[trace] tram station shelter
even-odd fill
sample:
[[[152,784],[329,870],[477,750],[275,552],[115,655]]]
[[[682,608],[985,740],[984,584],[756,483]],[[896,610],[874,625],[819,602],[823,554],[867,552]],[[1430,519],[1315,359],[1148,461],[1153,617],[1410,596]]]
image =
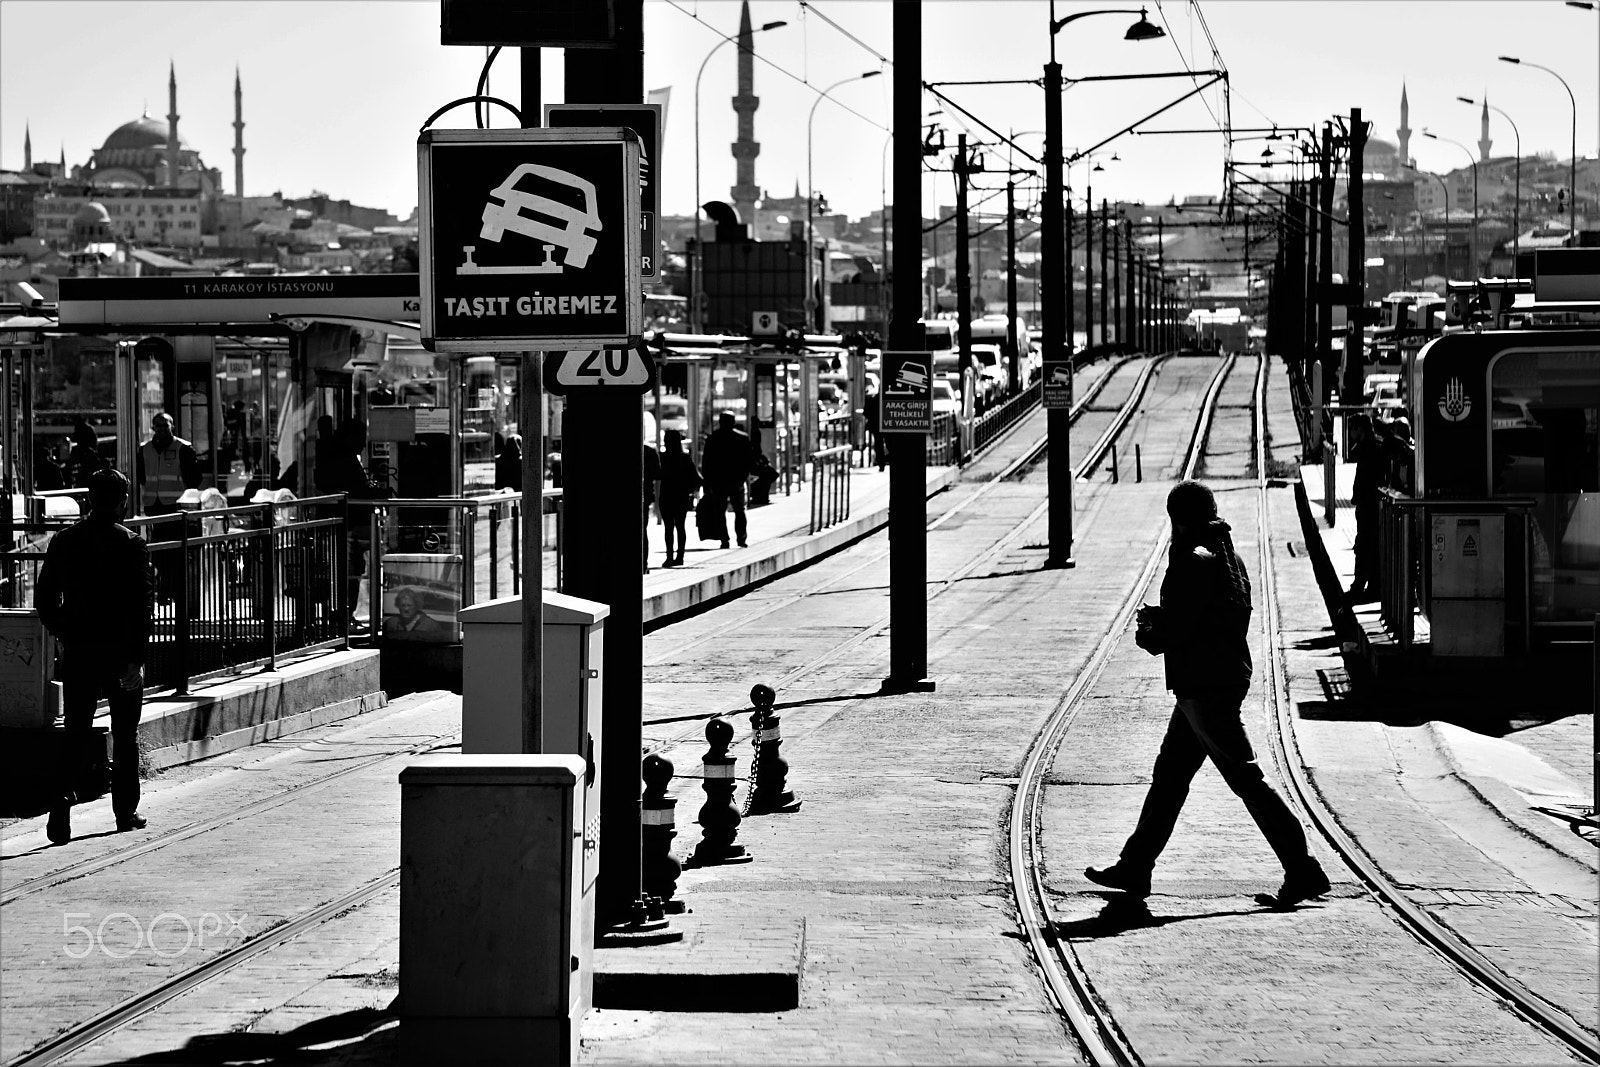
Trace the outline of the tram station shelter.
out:
[[[495,451],[503,435],[519,434],[518,353],[461,356],[429,352],[419,342],[420,299],[417,274],[63,278],[58,308],[14,317],[0,335],[0,425],[4,425],[0,491],[15,502],[62,485],[73,437],[89,427],[105,460],[132,476],[139,444],[151,436],[151,419],[162,410],[173,415],[176,435],[194,445],[202,472],[201,488],[216,488],[232,503],[249,502],[258,490],[284,488],[301,497],[316,492],[316,467],[339,427],[354,419],[368,426],[368,473],[406,499],[473,496],[493,491]],[[823,434],[819,395],[848,394],[852,444],[860,441],[863,353],[833,337],[722,337],[657,333],[648,338],[661,370],[643,405],[640,438],[658,446],[666,429],[678,429],[693,453],[724,411],[733,413],[778,471],[783,492],[805,480],[807,459]],[[549,396],[541,431],[546,451],[560,451],[563,400]]]

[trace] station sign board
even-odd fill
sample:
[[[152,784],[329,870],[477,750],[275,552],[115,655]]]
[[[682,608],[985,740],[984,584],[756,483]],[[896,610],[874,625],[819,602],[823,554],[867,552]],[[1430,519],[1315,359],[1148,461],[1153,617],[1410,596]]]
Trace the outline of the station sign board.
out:
[[[61,278],[58,304],[59,324],[64,329],[126,325],[217,326],[254,323],[266,325],[280,320],[336,315],[396,322],[417,322],[421,309],[418,274],[354,274],[350,275],[212,275],[124,278]]]
[[[879,432],[928,434],[932,433],[932,378],[933,354],[927,351],[886,351],[882,353],[883,386],[879,396]]]
[[[631,345],[640,339],[643,320],[640,263],[639,138],[630,128],[610,127],[573,129],[424,130],[419,137],[419,264],[421,279],[421,333],[423,345],[433,351],[491,352]]]
[[[619,126],[632,129],[640,138],[641,277],[656,277],[659,272],[659,243],[657,225],[660,210],[661,142],[663,107],[659,104],[627,105],[593,104],[550,104],[545,108],[545,126],[553,128],[613,127]]]
[[[1073,368],[1071,363],[1067,361],[1044,362],[1042,369],[1042,406],[1047,410],[1070,410],[1073,400]]]

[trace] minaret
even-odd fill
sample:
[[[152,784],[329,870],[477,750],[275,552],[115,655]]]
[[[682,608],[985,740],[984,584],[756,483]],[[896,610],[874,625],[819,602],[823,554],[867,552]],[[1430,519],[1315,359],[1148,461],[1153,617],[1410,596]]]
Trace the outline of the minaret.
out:
[[[1409,124],[1409,108],[1405,84],[1403,81],[1400,108],[1400,125],[1397,130],[1398,138],[1398,163],[1402,168],[1409,165],[1411,161],[1411,156],[1409,150],[1409,142],[1411,131]]]
[[[31,172],[32,166],[31,131],[29,125],[25,122],[24,155],[24,172]]]
[[[242,85],[238,68],[236,65],[235,104],[235,119],[233,123],[235,134],[235,145],[233,149],[235,160],[235,195],[242,199],[244,195],[244,178],[243,159],[245,152],[242,136],[244,125],[242,118]]]
[[[1492,144],[1489,128],[1489,110],[1487,104],[1487,97],[1485,97],[1481,113],[1481,132],[1478,144],[1480,152],[1480,162],[1487,162],[1490,158],[1490,149]]]
[[[175,75],[175,65],[170,65],[169,70],[169,113],[167,117],[169,122],[167,172],[167,186],[177,187],[179,171],[179,144],[177,102],[177,89]]]
[[[759,98],[753,94],[753,33],[748,0],[743,0],[741,7],[741,21],[738,42],[738,93],[731,99],[737,116],[737,141],[731,146],[736,165],[736,181],[729,191],[741,221],[748,223],[753,220],[755,204],[760,195],[760,189],[755,181],[754,164],[761,147],[754,139],[753,128],[754,113],[759,105]]]

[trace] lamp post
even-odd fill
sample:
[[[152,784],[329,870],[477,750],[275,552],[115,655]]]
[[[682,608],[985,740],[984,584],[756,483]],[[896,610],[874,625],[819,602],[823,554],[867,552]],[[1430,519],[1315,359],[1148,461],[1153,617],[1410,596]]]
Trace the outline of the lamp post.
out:
[[[693,331],[700,334],[704,329],[702,305],[704,301],[703,276],[703,246],[701,228],[700,139],[699,104],[701,78],[710,59],[721,46],[738,38],[725,37],[715,44],[703,60],[696,77],[694,96],[695,190],[695,261],[690,301],[690,317]],[[763,32],[786,26],[788,22],[780,20],[766,23],[752,32]]]
[[[1473,176],[1473,217],[1471,237],[1472,263],[1467,281],[1476,281],[1480,268],[1478,257],[1478,199],[1477,160],[1466,146],[1452,139],[1441,137],[1425,129],[1422,132],[1424,137],[1453,144],[1462,149],[1468,156]]]
[[[818,106],[835,89],[847,83],[879,76],[882,70],[873,70],[842,79],[822,91],[814,102],[808,115],[806,150],[807,175],[806,250],[805,296],[804,301],[806,312],[806,333],[816,329],[815,313],[818,303],[813,292],[815,286],[813,261],[814,257],[813,223],[815,198],[812,182],[812,134],[814,117]]]
[[[1445,209],[1444,214],[1444,234],[1443,247],[1445,276],[1448,282],[1450,277],[1449,226],[1449,197],[1448,186],[1440,175],[1422,171],[1408,163],[1406,168],[1420,174],[1426,174],[1439,182],[1444,196]],[[1426,245],[1424,241],[1424,253],[1426,250]]]
[[[1112,14],[1138,14],[1138,20],[1124,32],[1125,40],[1136,41],[1165,37],[1164,31],[1147,20],[1146,9],[1104,9],[1073,13],[1057,20],[1051,0],[1049,26],[1050,58],[1044,69],[1046,146],[1045,151],[1045,194],[1041,212],[1041,270],[1043,345],[1046,381],[1055,367],[1065,367],[1070,382],[1070,359],[1066,356],[1063,332],[1063,265],[1065,236],[1062,223],[1062,72],[1055,53],[1055,36],[1066,24],[1088,16]],[[1054,407],[1047,412],[1049,525],[1047,567],[1071,567],[1072,511],[1069,427],[1069,410]]]
[[[1505,111],[1497,106],[1488,104],[1485,99],[1484,106],[1498,113],[1507,120],[1514,132],[1517,158],[1515,169],[1514,216],[1514,257],[1513,270],[1515,270],[1515,258],[1520,252],[1520,165],[1521,161],[1520,132],[1515,123]],[[1477,101],[1465,96],[1457,96],[1457,100],[1472,106],[1477,106]]]
[[[1571,247],[1577,247],[1578,243],[1575,218],[1577,192],[1576,181],[1576,103],[1570,87],[1563,77],[1550,68],[1514,57],[1503,55],[1497,58],[1504,62],[1530,67],[1549,73],[1559,81],[1567,92],[1572,110],[1572,114],[1568,194],[1569,202],[1569,233],[1568,240]]]

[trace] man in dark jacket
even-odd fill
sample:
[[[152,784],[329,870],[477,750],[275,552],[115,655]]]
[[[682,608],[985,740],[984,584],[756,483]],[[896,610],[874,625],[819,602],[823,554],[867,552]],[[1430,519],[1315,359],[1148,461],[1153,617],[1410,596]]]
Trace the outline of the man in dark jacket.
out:
[[[1150,892],[1151,869],[1170,838],[1194,776],[1207,757],[1245,805],[1285,869],[1285,879],[1277,895],[1259,894],[1258,901],[1285,909],[1326,892],[1331,887],[1320,865],[1308,852],[1306,837],[1298,819],[1263,775],[1241,721],[1241,707],[1253,673],[1249,646],[1250,582],[1210,490],[1199,482],[1185,481],[1171,490],[1166,507],[1173,526],[1169,565],[1162,584],[1160,608],[1140,608],[1136,643],[1152,654],[1165,655],[1165,681],[1177,702],[1156,760],[1141,815],[1115,866],[1086,869],[1089,880],[1142,897]]]
[[[146,541],[120,523],[129,495],[129,481],[120,472],[109,469],[93,473],[88,484],[89,515],[52,538],[38,576],[34,602],[44,626],[61,644],[65,731],[58,757],[56,796],[47,825],[47,835],[55,845],[69,842],[73,782],[85,752],[99,697],[109,697],[113,746],[112,785],[113,808],[118,831],[144,828],[146,820],[138,811],[139,794],[137,732],[142,702],[143,674],[154,604],[155,578]]]
[[[734,530],[739,547],[747,546],[747,526],[745,506],[746,483],[753,466],[753,454],[750,438],[736,427],[732,413],[724,412],[719,417],[719,428],[709,435],[703,450],[701,468],[707,490],[719,500],[732,507],[734,515]],[[724,537],[720,547],[729,548],[729,541]]]
[[[1351,417],[1352,444],[1351,453],[1356,468],[1352,486],[1352,500],[1355,512],[1356,534],[1353,547],[1355,558],[1353,583],[1345,598],[1352,604],[1377,599],[1379,556],[1378,546],[1381,492],[1388,482],[1393,453],[1383,424],[1361,415]]]

